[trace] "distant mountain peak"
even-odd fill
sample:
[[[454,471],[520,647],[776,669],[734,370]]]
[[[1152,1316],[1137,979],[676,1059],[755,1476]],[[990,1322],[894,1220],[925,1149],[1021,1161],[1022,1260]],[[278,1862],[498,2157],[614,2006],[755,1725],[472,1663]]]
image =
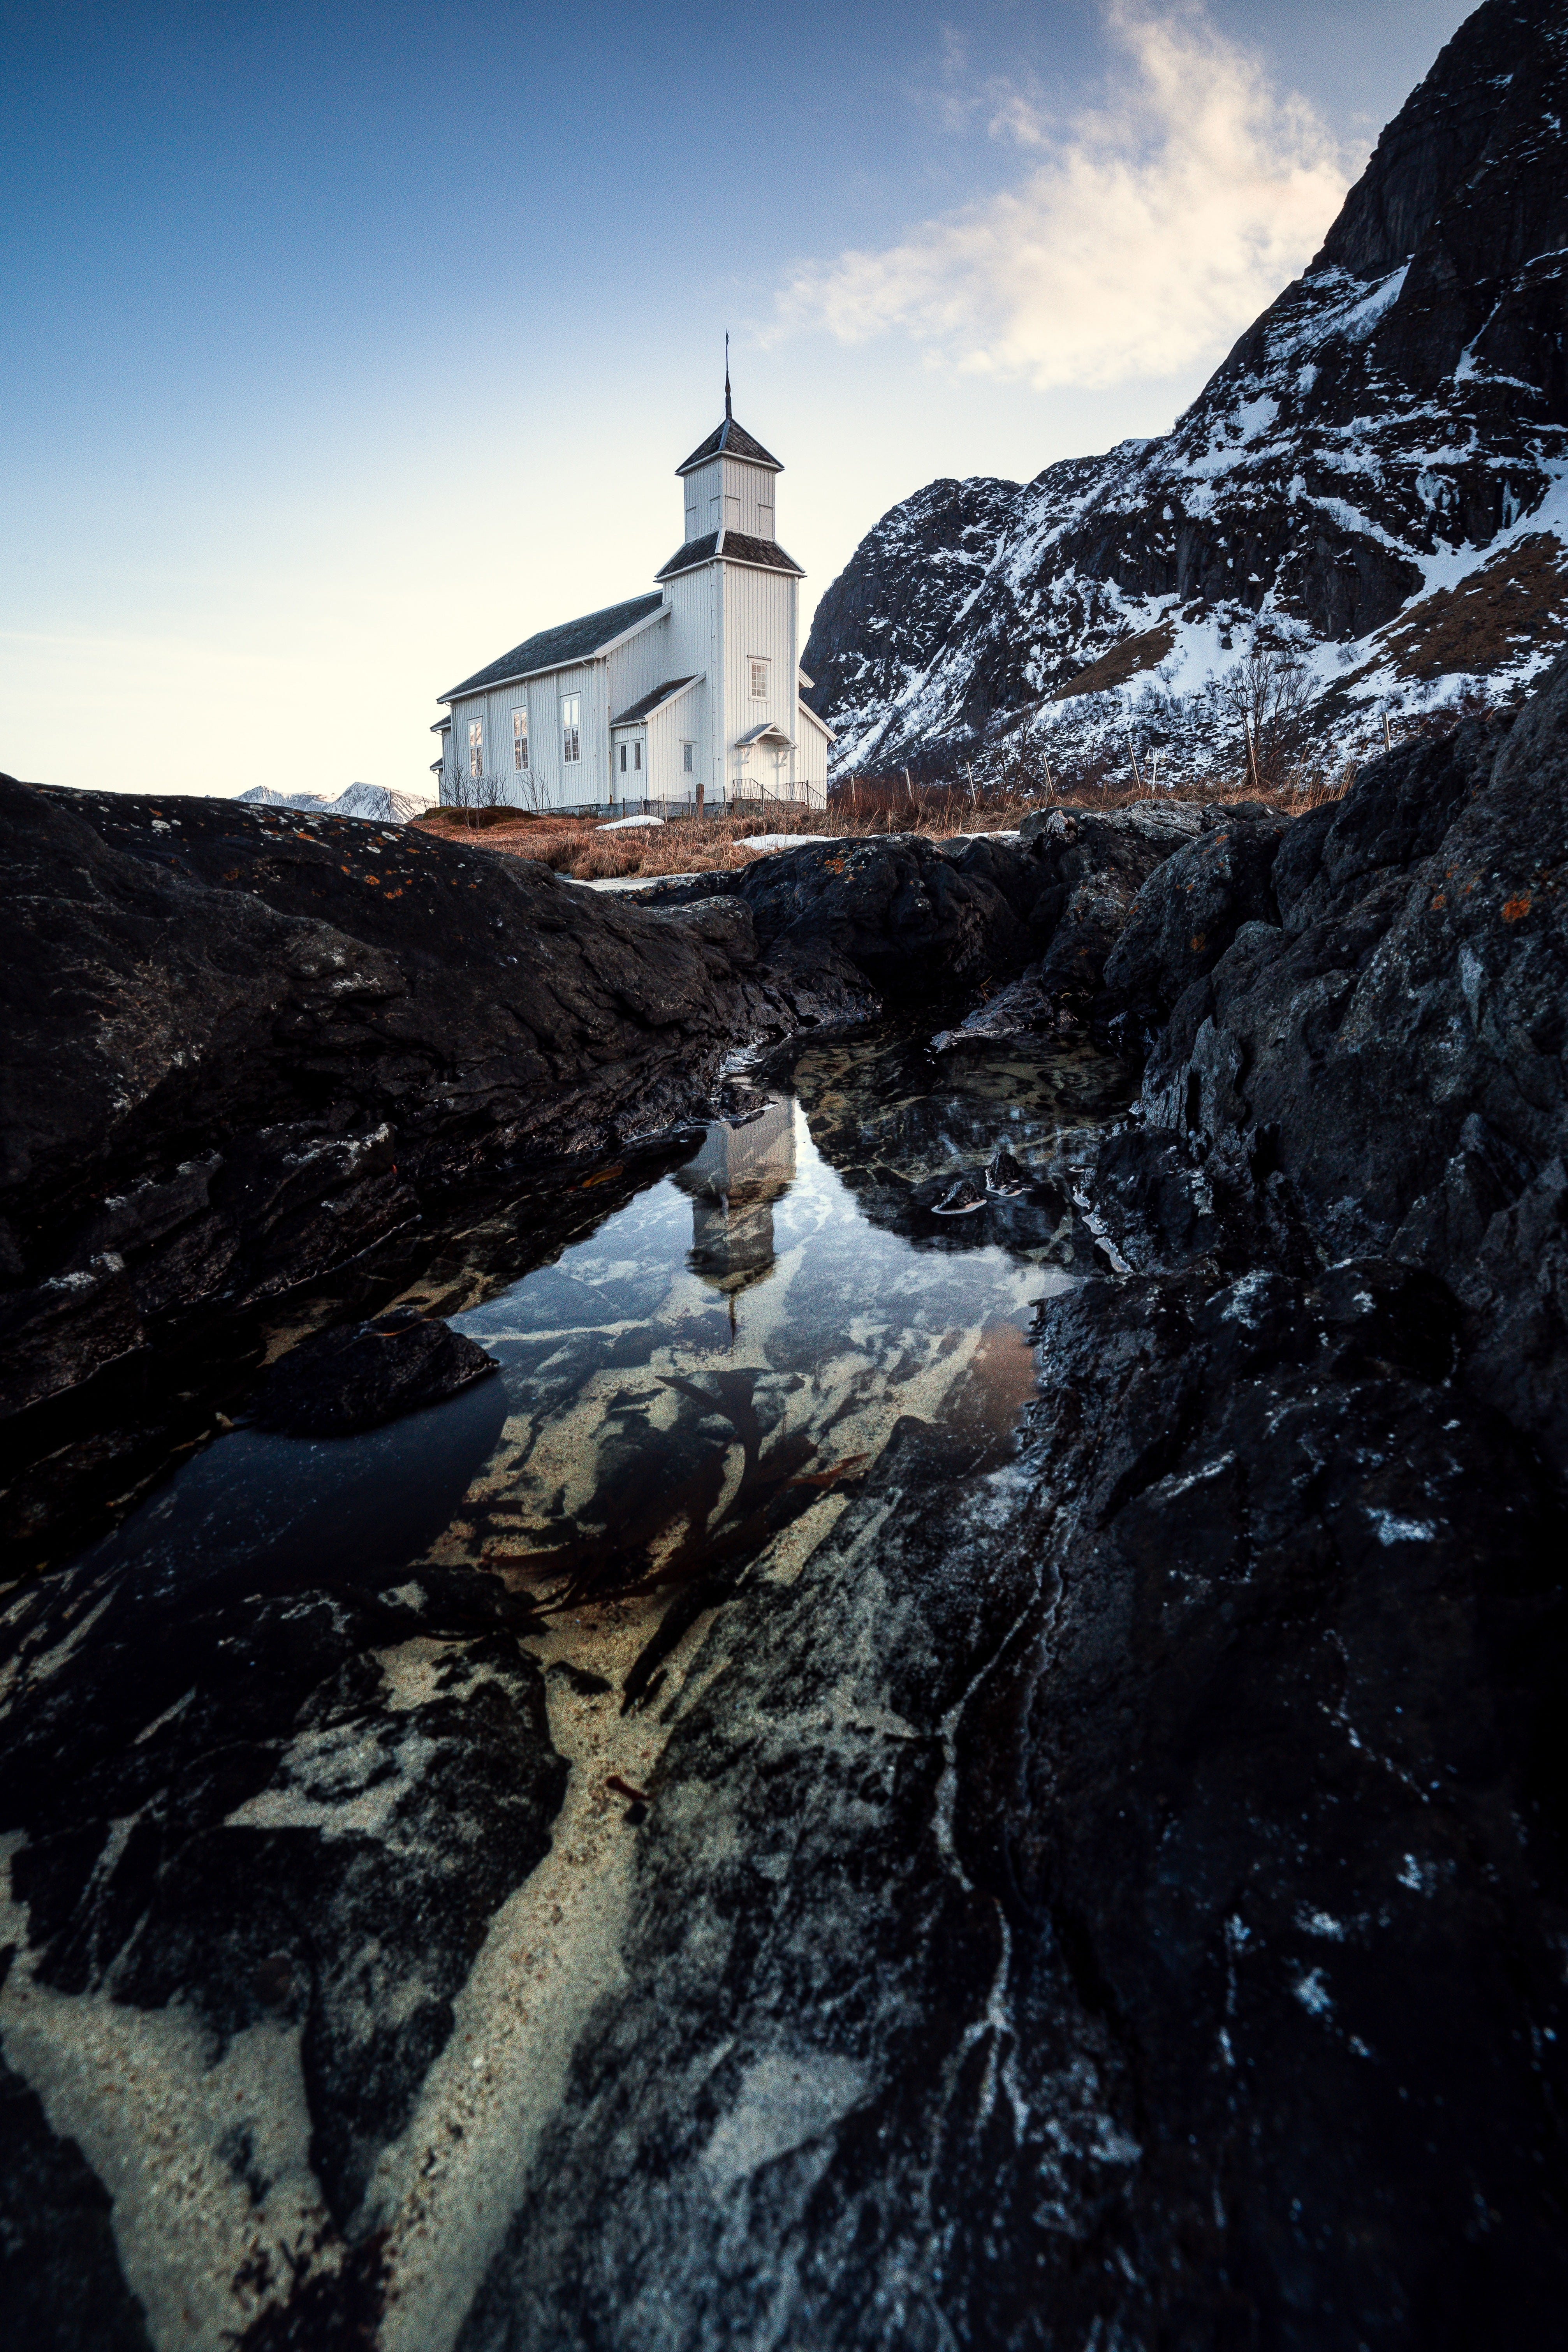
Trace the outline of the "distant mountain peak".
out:
[[[1568,30],[1563,0],[1488,0],[1459,29],[1386,131],[1310,267],[1250,327],[1168,435],[1049,467],[1024,488],[991,480],[935,482],[884,516],[822,600],[804,658],[818,709],[838,730],[840,770],[944,772],[957,761],[1050,745],[1059,757],[1126,731],[1134,679],[1156,695],[1174,761],[1212,756],[1202,693],[1263,629],[1310,661],[1324,718],[1352,739],[1382,707],[1422,708],[1485,681],[1506,687],[1533,676],[1568,634],[1563,598],[1542,584],[1568,562]],[[1410,631],[1475,575],[1500,597],[1526,539],[1529,582],[1507,589],[1529,628],[1441,629],[1447,668],[1436,670]]]
[[[290,808],[301,814],[355,818],[383,824],[404,824],[421,814],[431,804],[428,793],[354,782],[333,799],[310,793],[285,793],[268,786],[256,786],[239,793],[237,799],[247,804]]]

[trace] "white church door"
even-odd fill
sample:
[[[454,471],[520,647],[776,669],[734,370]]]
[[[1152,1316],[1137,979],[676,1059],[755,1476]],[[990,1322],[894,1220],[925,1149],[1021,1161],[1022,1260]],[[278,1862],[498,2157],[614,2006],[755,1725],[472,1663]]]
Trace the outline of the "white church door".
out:
[[[647,749],[646,732],[617,735],[612,763],[613,796],[618,801],[641,802],[650,791],[647,771]]]

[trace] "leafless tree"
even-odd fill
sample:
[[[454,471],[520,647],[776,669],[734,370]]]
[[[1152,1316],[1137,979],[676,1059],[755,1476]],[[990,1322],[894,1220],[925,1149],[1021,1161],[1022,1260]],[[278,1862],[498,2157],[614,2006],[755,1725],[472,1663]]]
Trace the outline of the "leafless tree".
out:
[[[1218,699],[1222,712],[1240,729],[1242,758],[1253,787],[1272,790],[1285,786],[1299,764],[1309,737],[1312,692],[1310,676],[1296,652],[1255,633],[1245,656],[1219,680]]]
[[[507,804],[511,796],[507,790],[507,780],[499,772],[482,768],[476,769],[456,757],[450,757],[442,770],[440,796],[442,803],[465,812],[471,829],[478,829],[479,811]]]

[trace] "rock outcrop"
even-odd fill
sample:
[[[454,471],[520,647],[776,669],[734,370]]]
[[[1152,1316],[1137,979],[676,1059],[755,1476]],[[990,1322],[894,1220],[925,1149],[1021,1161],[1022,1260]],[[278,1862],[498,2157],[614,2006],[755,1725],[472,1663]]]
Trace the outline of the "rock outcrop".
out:
[[[701,1107],[722,1050],[746,1034],[780,1034],[800,1019],[860,1013],[870,1001],[817,971],[804,1017],[785,982],[760,979],[749,914],[733,899],[661,918],[572,888],[542,867],[398,829],[200,800],[42,791],[0,780],[0,839],[16,919],[6,961],[5,1153],[0,1177],[7,1412],[67,1387],[194,1306],[270,1297],[363,1249],[418,1213],[422,1201],[481,1170],[609,1149]]]
[[[910,835],[833,840],[757,860],[733,873],[712,874],[658,887],[648,895],[653,904],[686,908],[721,894],[734,894],[750,910],[760,950],[772,966],[792,970],[826,965],[853,970],[897,995],[932,993],[977,985],[994,973],[1016,968],[1029,958],[1028,919],[1041,878],[1013,845],[979,836],[955,845]]]
[[[657,2280],[659,2323],[685,2343],[1249,2345],[1549,2343],[1568,2275],[1560,2220],[1568,2186],[1564,1691],[1568,1684],[1563,1042],[1568,664],[1519,724],[1399,754],[1285,835],[1261,815],[1200,836],[1153,873],[1124,932],[1123,981],[1145,1007],[1176,1003],[1146,1073],[1147,1118],[1106,1139],[1085,1180],[1090,1219],[1116,1268],[1042,1310],[1040,1393],[1016,1464],[974,1478],[961,1440],[910,1423],[799,1578],[743,1583],[696,1667],[653,1786],[622,1987],[605,1999],[462,2339],[466,2350],[638,2342]],[[1205,971],[1174,908],[1197,897],[1234,935]]]
[[[359,1325],[316,1333],[289,1349],[268,1372],[249,1415],[259,1427],[301,1435],[341,1436],[365,1431],[458,1393],[497,1370],[497,1360],[443,1321],[405,1307]]]
[[[1020,1462],[1001,1479],[967,1481],[963,1447],[911,1423],[798,1581],[749,1584],[713,1638],[713,1677],[681,1711],[655,1780],[620,1987],[605,1998],[462,2338],[463,2352],[644,2342],[652,2323],[690,2346],[1124,2343],[1464,2347],[1493,2333],[1550,2342],[1565,2267],[1559,2229],[1565,2007],[1555,1943],[1562,1873],[1538,1808],[1552,1759],[1552,1662],[1562,1670],[1561,1516],[1526,1448],[1485,1413],[1455,1420],[1447,1327],[1422,1297],[1389,1306],[1376,1274],[1351,1265],[1315,1287],[1275,1276],[1090,1285],[1048,1318],[1040,1402]]]
[[[1098,997],[1103,969],[1145,881],[1175,849],[1220,820],[1184,803],[1153,801],[1112,812],[1052,809],[1030,814],[1016,836],[981,835],[937,842],[918,835],[837,840],[758,861],[743,869],[660,886],[648,895],[654,904],[688,908],[731,892],[749,908],[766,968],[802,976],[815,967],[858,973],[900,1002],[994,984],[1025,971],[1056,1001],[1069,997],[1087,1009]]]
[[[1143,1090],[1149,1123],[1186,1137],[1242,1214],[1289,1219],[1327,1255],[1384,1252],[1437,1274],[1465,1307],[1472,1374],[1511,1421],[1568,1467],[1568,1100],[1563,1061],[1568,1026],[1568,664],[1563,665],[1510,731],[1467,726],[1441,747],[1412,747],[1366,771],[1342,807],[1307,817],[1280,847],[1274,871],[1283,925],[1247,921],[1210,971],[1184,988],[1151,1058]],[[1184,975],[1178,957],[1163,970],[1167,994]]]
[[[1568,635],[1568,516],[1555,485],[1568,417],[1563,336],[1568,167],[1559,122],[1568,106],[1568,37],[1556,0],[1484,0],[1389,127],[1312,265],[1253,325],[1168,436],[1051,467],[1029,484],[936,483],[884,516],[821,601],[805,656],[816,706],[840,733],[839,762],[862,772],[952,774],[962,758],[1043,741],[1058,759],[1095,751],[1125,762],[1128,712],[1121,689],[1146,685],[1173,655],[1183,683],[1145,714],[1173,775],[1189,753],[1201,772],[1238,730],[1208,709],[1194,688],[1238,658],[1258,617],[1278,635],[1345,654],[1317,667],[1321,718],[1347,740],[1386,696],[1422,703],[1480,678],[1502,687],[1535,676]]]
[[[1290,820],[1257,803],[1241,803],[1205,812],[1205,830],[1162,863],[1141,889],[1100,967],[1104,991],[1125,1010],[1136,1008],[1157,1021],[1169,1013],[1184,987],[1212,970],[1247,922],[1279,923],[1273,871],[1282,841],[1296,830]]]
[[[1084,830],[942,855],[896,841],[835,876],[820,853],[640,920],[705,987],[781,991],[789,970],[888,971],[894,939],[972,973],[990,953],[1147,1037],[1141,1113],[1054,1169],[1102,1260],[1086,1282],[1040,1269],[1039,1390],[1006,1461],[962,1420],[901,1420],[874,1462],[762,1461],[752,1374],[668,1384],[727,1427],[779,1516],[706,1564],[611,1688],[503,1566],[450,1565],[437,1536],[474,1520],[479,1465],[578,1339],[571,1301],[510,1374],[449,1394],[418,1454],[395,1423],[343,1449],[240,1430],[82,1562],[7,1596],[0,1711],[0,1833],[9,1837],[0,2206],[24,2262],[29,2340],[141,2349],[147,2340],[529,2348],[1068,2345],[1442,2352],[1556,2342],[1568,2284],[1568,1200],[1567,661],[1519,719],[1398,751],[1288,828],[1265,813],[1201,811],[1100,890],[1120,910],[1098,978],[1042,975],[1087,870]],[[843,1100],[812,1128],[848,1184],[888,1185],[878,1154],[908,1088],[893,1072],[871,1123]],[[543,941],[573,971],[595,934],[545,892]],[[607,1722],[647,1738],[647,1768],[605,1773]],[[592,1334],[617,1382],[642,1360],[616,1326]]]

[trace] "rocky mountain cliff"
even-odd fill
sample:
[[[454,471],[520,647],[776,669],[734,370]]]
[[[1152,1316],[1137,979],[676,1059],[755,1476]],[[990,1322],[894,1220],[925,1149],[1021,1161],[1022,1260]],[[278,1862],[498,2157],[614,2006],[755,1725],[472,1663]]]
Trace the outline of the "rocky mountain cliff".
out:
[[[1013,753],[1078,762],[1135,731],[1168,746],[1166,774],[1209,762],[1226,731],[1213,684],[1244,656],[1256,634],[1296,651],[1316,705],[1319,735],[1349,752],[1366,741],[1379,713],[1459,700],[1479,682],[1504,694],[1536,674],[1568,634],[1568,11],[1560,0],[1484,0],[1386,131],[1310,268],[1256,321],[1168,436],[1049,467],[1026,486],[989,479],[934,482],[882,518],[821,602],[805,656],[817,707],[839,731],[841,771],[944,773],[963,757],[992,768]]]

